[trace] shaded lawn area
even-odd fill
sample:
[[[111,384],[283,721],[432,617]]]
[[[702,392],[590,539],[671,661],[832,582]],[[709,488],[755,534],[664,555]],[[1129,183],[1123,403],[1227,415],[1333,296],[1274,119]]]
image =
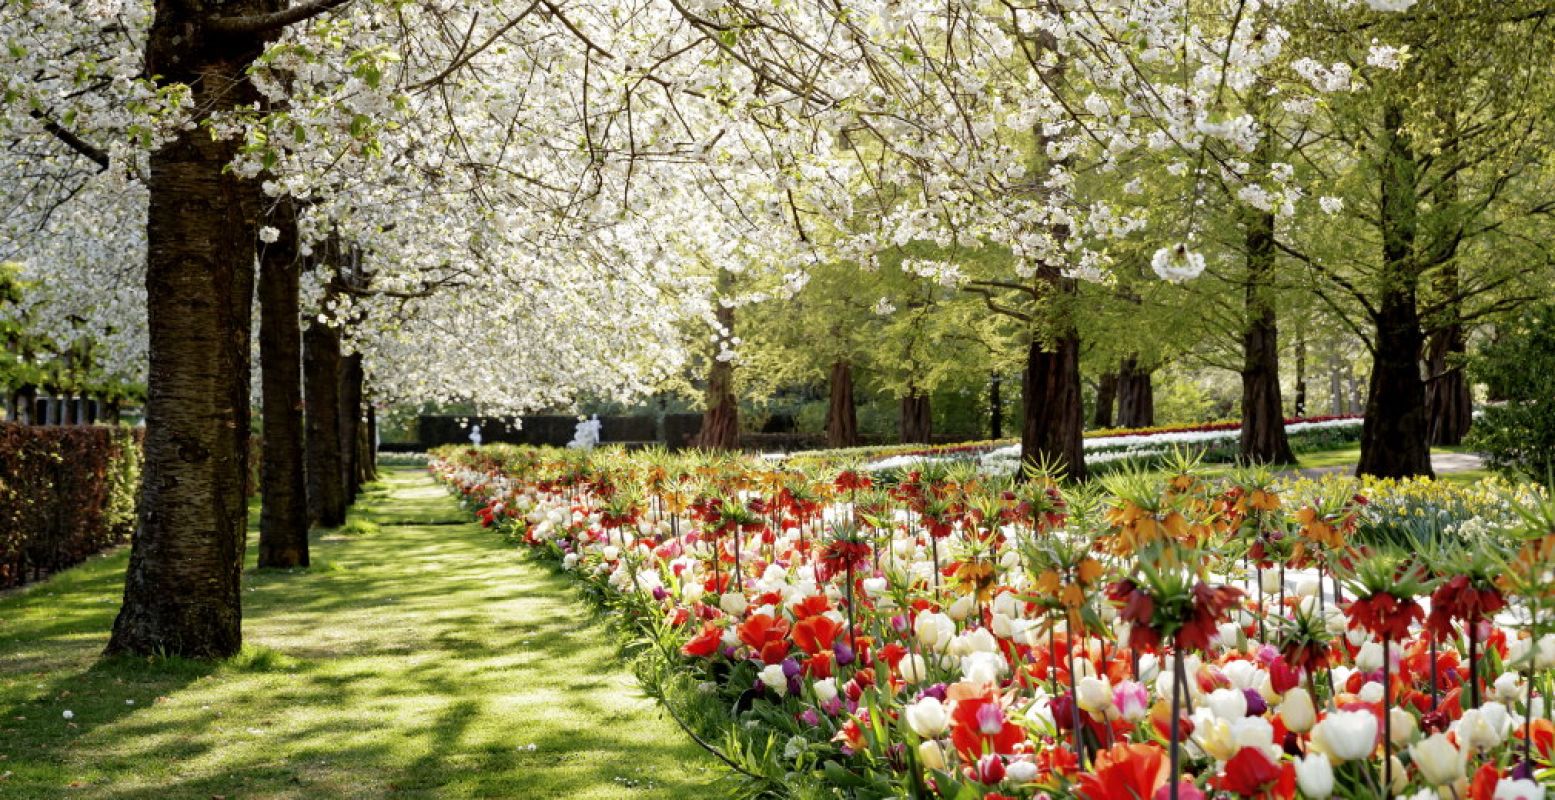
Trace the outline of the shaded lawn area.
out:
[[[1324,469],[1345,468],[1344,475],[1353,474],[1354,468],[1360,457],[1360,444],[1354,444],[1339,449],[1309,452],[1298,454],[1299,469]],[[1438,480],[1458,484],[1471,484],[1490,477],[1495,474],[1492,470],[1480,468],[1460,471],[1440,472],[1437,476]],[[1472,453],[1467,447],[1433,446],[1431,450],[1433,454],[1456,453]]]
[[[620,665],[610,638],[573,594],[569,582],[473,525],[422,471],[409,468],[384,471],[384,485],[365,496],[344,529],[316,534],[310,571],[250,572],[245,576],[245,652],[221,666],[177,660],[103,660],[98,657],[119,604],[127,550],[99,558],[20,593],[0,597],[0,798],[202,798],[676,798],[699,794],[723,772],[647,699]]]

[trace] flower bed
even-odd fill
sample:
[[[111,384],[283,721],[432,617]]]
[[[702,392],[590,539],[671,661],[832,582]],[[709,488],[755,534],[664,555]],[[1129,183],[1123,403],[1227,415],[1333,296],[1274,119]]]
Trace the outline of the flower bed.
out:
[[[1555,735],[1546,711],[1555,668],[1549,574],[1555,567],[1555,506],[1540,492],[1493,481],[1465,490],[1414,482],[1278,481],[1258,469],[1213,482],[1191,475],[1110,475],[1101,492],[1036,481],[1021,484],[928,466],[885,492],[859,472],[787,473],[754,459],[469,449],[441,452],[431,468],[488,525],[561,563],[638,638],[636,662],[650,689],[684,726],[746,776],[749,791],[791,796],[997,798],[1409,797],[1472,800],[1543,796]]]

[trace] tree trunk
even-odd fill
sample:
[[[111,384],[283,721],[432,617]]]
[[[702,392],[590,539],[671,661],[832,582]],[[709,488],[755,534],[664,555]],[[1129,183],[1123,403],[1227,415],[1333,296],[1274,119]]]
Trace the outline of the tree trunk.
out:
[[[990,376],[989,391],[990,415],[990,439],[997,440],[1003,438],[1003,416],[1002,379],[999,374],[995,373]]]
[[[257,563],[259,567],[289,568],[309,566],[309,521],[303,447],[304,427],[301,377],[302,359],[299,286],[300,270],[295,217],[289,202],[283,201],[273,218],[281,238],[263,248],[260,258],[259,296],[261,316],[260,342],[263,428],[261,482],[262,499]]]
[[[1093,427],[1103,429],[1114,427],[1114,409],[1116,404],[1118,387],[1118,374],[1114,372],[1104,373],[1099,379],[1092,422]]]
[[[1402,112],[1390,103],[1384,110],[1384,138],[1387,148],[1382,174],[1380,219],[1383,245],[1379,300],[1373,314],[1374,330],[1373,365],[1362,430],[1361,455],[1356,474],[1391,478],[1433,474],[1429,452],[1424,383],[1419,362],[1423,341],[1417,303],[1419,273],[1414,257],[1417,206],[1416,165],[1403,129]]]
[[[715,450],[733,450],[738,448],[739,440],[738,405],[733,390],[733,366],[731,362],[715,358],[711,362],[705,396],[705,408],[701,428],[695,441],[697,447]],[[719,305],[715,313],[719,324],[728,335],[732,335],[734,326],[734,309]]]
[[[339,332],[324,323],[311,321],[304,332],[304,390],[306,429],[305,451],[308,504],[310,518],[322,527],[336,527],[344,523],[346,505],[340,449],[340,423],[341,407],[339,394],[341,367]]]
[[[1382,298],[1382,305],[1376,317],[1374,360],[1362,429],[1361,456],[1356,474],[1398,478],[1420,475],[1433,476],[1428,443],[1424,384],[1418,362],[1423,339],[1413,291],[1387,291]]]
[[[1086,476],[1083,442],[1083,405],[1081,396],[1080,345],[1079,335],[1071,330],[1068,334],[1056,340],[1046,349],[1038,340],[1029,345],[1027,364],[1023,377],[1022,463],[1028,465],[1046,465],[1060,470],[1071,480],[1084,480]]]
[[[227,168],[239,143],[214,139],[199,117],[231,111],[258,99],[245,71],[263,48],[257,37],[206,35],[201,4],[158,0],[147,42],[146,72],[162,85],[189,84],[196,121],[149,156],[146,278],[149,340],[149,365],[142,485],[122,605],[107,648],[108,653],[206,658],[232,656],[241,648],[241,574],[246,533],[250,381],[250,339],[258,190]],[[241,2],[222,5],[222,13],[243,13],[258,4]]]
[[[1457,303],[1450,302],[1444,319],[1427,338],[1427,365],[1426,404],[1429,423],[1428,440],[1431,445],[1456,446],[1462,443],[1472,423],[1472,397],[1469,384],[1463,372],[1462,359],[1466,352],[1466,337]],[[1435,282],[1436,294],[1445,298],[1455,297],[1461,291],[1456,263],[1448,263]]]
[[[376,457],[378,445],[378,425],[376,415],[376,407],[371,401],[366,404],[366,423],[364,429],[364,435],[365,446],[362,461],[364,468],[364,481],[372,481],[378,478]]]
[[[828,447],[837,448],[857,446],[858,442],[857,412],[854,396],[854,384],[851,364],[846,360],[837,360],[831,367],[829,379],[829,400],[826,418],[826,442]]]
[[[105,410],[105,418],[109,424],[116,425],[121,422],[122,405],[120,399],[114,398],[107,402]]]
[[[1239,456],[1245,463],[1268,463],[1283,464],[1296,462],[1285,429],[1279,377],[1278,327],[1276,310],[1270,295],[1270,285],[1275,267],[1275,222],[1273,213],[1248,210],[1244,224],[1244,240],[1247,262],[1247,277],[1244,306],[1247,317],[1243,338],[1242,399],[1242,420],[1239,443]]]
[[[903,443],[916,443],[927,444],[931,442],[932,434],[932,412],[930,396],[914,390],[900,399],[899,439]]]
[[[342,360],[339,401],[340,423],[339,431],[342,478],[347,507],[353,504],[359,493],[361,486],[359,467],[360,455],[359,432],[361,428],[363,389],[362,357],[360,353],[353,353]]]
[[[1307,372],[1307,343],[1304,335],[1298,335],[1295,351],[1296,355],[1296,374],[1294,408],[1294,417],[1305,418],[1307,414],[1308,395]]]
[[[1124,428],[1148,428],[1154,425],[1152,370],[1142,367],[1136,356],[1129,356],[1121,361],[1116,386],[1118,413],[1117,424]]]

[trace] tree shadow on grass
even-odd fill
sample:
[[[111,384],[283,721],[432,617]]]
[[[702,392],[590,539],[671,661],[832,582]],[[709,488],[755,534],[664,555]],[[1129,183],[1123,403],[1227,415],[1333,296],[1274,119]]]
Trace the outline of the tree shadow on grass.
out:
[[[43,596],[15,629],[0,624],[0,636],[34,651],[11,659],[0,649],[0,754],[0,772],[13,771],[0,796],[25,800],[69,796],[123,800],[331,798],[547,798],[684,797],[702,794],[721,771],[665,721],[620,666],[613,641],[575,596],[569,578],[530,561],[492,533],[467,526],[384,525],[385,519],[446,518],[459,513],[448,495],[417,490],[411,503],[374,498],[355,513],[380,525],[374,533],[329,539],[318,531],[316,556],[336,566],[330,570],[256,573],[245,576],[246,637],[255,646],[240,659],[221,665],[96,659],[115,611],[123,566],[81,576],[75,589]],[[18,747],[7,745],[4,728],[22,725]],[[62,702],[76,711],[73,728],[61,718]],[[64,620],[50,620],[48,610],[71,614]],[[0,620],[15,610],[0,600]]]

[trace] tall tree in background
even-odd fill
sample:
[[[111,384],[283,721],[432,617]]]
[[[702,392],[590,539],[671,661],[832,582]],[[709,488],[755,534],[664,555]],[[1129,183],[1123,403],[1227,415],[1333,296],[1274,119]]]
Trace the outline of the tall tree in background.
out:
[[[295,209],[290,199],[281,199],[266,220],[274,234],[260,239],[274,239],[261,247],[259,263],[260,350],[263,430],[261,456],[261,510],[257,565],[261,567],[289,568],[309,565],[309,519],[304,459],[304,439],[300,289],[301,263]]]

